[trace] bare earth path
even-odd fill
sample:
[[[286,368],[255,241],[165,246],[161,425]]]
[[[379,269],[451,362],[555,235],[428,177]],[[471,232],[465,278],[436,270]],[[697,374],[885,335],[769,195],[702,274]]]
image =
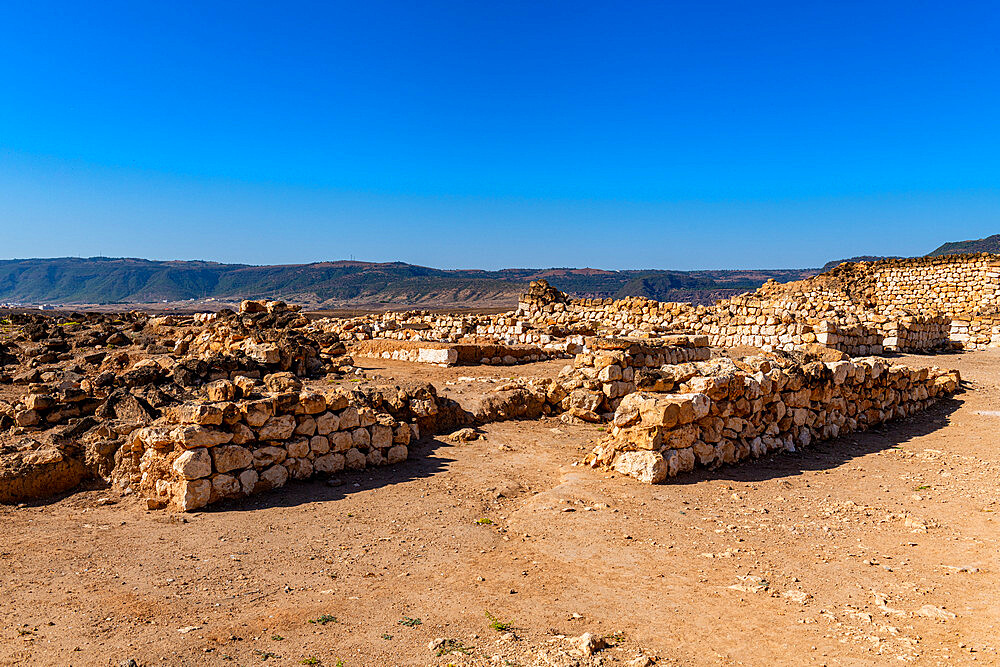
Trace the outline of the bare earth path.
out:
[[[0,665],[118,665],[131,657],[140,665],[296,665],[316,660],[322,665],[573,664],[568,638],[590,632],[614,645],[582,663],[624,664],[643,654],[662,664],[830,665],[999,663],[1000,602],[998,417],[976,412],[1000,410],[1000,351],[938,357],[906,356],[907,363],[958,367],[973,389],[904,423],[747,464],[691,474],[657,487],[571,465],[603,434],[594,426],[568,426],[556,420],[500,423],[485,429],[486,439],[458,446],[443,439],[416,447],[411,460],[397,467],[337,476],[338,485],[312,481],[191,516],[145,511],[135,500],[93,491],[30,507],[0,506]],[[427,644],[440,637],[470,651],[439,657]],[[485,612],[512,626],[512,631],[491,629]]]

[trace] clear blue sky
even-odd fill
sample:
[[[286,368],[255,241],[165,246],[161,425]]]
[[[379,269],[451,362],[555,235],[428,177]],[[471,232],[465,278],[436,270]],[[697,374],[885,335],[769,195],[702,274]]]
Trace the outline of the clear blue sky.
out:
[[[98,255],[286,264],[348,257],[448,267],[593,266],[608,268],[802,267],[857,254],[923,254],[942,242],[1000,233],[1000,5],[989,2],[489,2],[37,2],[6,3],[0,18],[0,226],[3,257]]]

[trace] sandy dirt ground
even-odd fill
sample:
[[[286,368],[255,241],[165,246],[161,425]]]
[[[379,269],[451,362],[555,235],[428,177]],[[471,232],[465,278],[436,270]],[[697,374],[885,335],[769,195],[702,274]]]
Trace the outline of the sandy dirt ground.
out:
[[[413,448],[410,460],[397,466],[291,485],[272,493],[189,515],[143,509],[136,499],[94,489],[45,503],[0,509],[0,664],[9,665],[227,665],[571,665],[575,664],[744,665],[999,664],[1000,595],[998,414],[1000,407],[1000,351],[929,357],[905,356],[907,363],[958,367],[970,390],[910,420],[748,463],[693,473],[654,487],[573,464],[604,434],[597,426],[571,426],[556,420],[498,423],[483,429],[484,439],[460,445],[441,437]],[[423,368],[403,364],[413,380],[425,375],[458,401],[489,383],[462,377],[510,377],[513,368]],[[589,631],[609,646],[588,658],[574,654],[575,638]],[[519,367],[518,374],[556,373],[565,361]],[[392,376],[394,363],[360,361],[373,375]]]

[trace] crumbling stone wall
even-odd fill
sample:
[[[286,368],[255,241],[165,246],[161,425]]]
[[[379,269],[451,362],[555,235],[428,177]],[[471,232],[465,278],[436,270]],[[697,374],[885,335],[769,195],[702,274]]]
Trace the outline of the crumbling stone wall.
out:
[[[712,467],[777,450],[793,451],[816,440],[833,438],[926,409],[938,399],[960,390],[959,372],[890,365],[877,357],[828,363],[784,364],[762,357],[735,362],[723,359],[676,368],[677,393],[635,392],[623,398],[616,411],[610,436],[587,457],[593,467],[608,467],[653,484],[700,465]]]
[[[137,489],[149,499],[152,506],[172,505],[183,510],[193,510],[225,498],[235,498],[284,486],[289,479],[306,479],[314,475],[397,463],[406,459],[411,438],[419,434],[416,425],[401,423],[388,414],[352,405],[349,395],[337,392],[301,392],[293,381],[283,391],[242,400],[213,403],[187,403],[172,409],[153,425],[134,430],[129,445],[130,458],[116,473],[116,484]]]

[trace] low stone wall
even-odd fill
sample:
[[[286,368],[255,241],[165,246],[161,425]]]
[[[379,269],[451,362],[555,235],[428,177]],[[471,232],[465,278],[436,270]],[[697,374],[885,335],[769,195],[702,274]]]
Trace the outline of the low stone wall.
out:
[[[212,403],[189,403],[173,408],[153,425],[132,432],[126,461],[119,465],[116,484],[137,489],[150,500],[151,506],[171,505],[186,512],[223,499],[245,496],[283,486],[290,479],[306,479],[314,475],[396,463],[408,458],[408,445],[417,427],[400,422],[388,414],[353,406],[348,396],[340,393],[284,392],[239,401]]]
[[[967,314],[961,314],[950,320],[949,338],[952,347],[959,349],[976,350],[1000,346],[1000,313],[990,312],[991,313]]]
[[[609,438],[588,455],[587,463],[595,467],[605,466],[652,484],[699,466],[716,466],[777,450],[793,451],[815,440],[832,438],[923,410],[940,398],[960,390],[959,372],[939,369],[919,369],[890,365],[877,358],[776,367],[770,359],[751,357],[740,363],[719,361],[693,366],[679,384],[677,393],[636,392],[624,397],[618,405]]]
[[[574,415],[592,422],[590,412],[602,418],[605,413],[613,412],[621,398],[635,391],[642,382],[642,373],[648,369],[656,369],[664,365],[703,360],[710,358],[707,336],[672,336],[658,339],[602,338],[587,338],[585,352],[577,355],[573,363],[573,373],[563,373],[564,383],[571,393],[575,391],[573,405],[567,405],[567,409],[577,408],[585,411]],[[605,399],[594,396],[588,401],[581,401],[580,388],[599,392]],[[574,373],[578,381],[572,383]]]
[[[386,339],[371,339],[350,344],[350,350],[353,356],[388,359],[420,363],[430,363],[445,366],[458,365],[512,365],[547,360],[557,355],[564,356],[561,352],[554,350],[548,352],[536,346],[514,345],[505,345],[493,343],[450,343],[405,341]]]

